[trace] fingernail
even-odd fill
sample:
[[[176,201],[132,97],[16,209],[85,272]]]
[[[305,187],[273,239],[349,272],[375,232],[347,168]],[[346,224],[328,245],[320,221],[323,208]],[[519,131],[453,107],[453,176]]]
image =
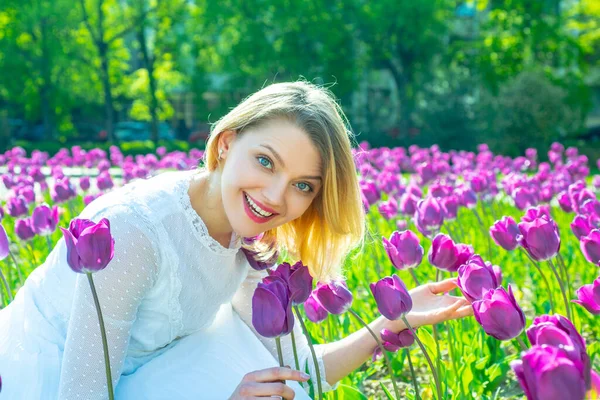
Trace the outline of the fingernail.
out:
[[[309,379],[310,377],[311,376],[303,372],[301,372],[301,377],[304,379]]]

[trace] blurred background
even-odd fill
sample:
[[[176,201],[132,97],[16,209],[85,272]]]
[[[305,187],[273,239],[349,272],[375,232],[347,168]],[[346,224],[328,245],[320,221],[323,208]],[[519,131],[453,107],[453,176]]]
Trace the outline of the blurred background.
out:
[[[302,79],[329,87],[339,100],[359,141],[366,140],[374,146],[440,145],[443,150],[456,149],[474,150],[477,143],[488,143],[492,151],[513,156],[523,153],[527,147],[537,147],[542,157],[553,140],[580,147],[582,153],[596,160],[600,155],[600,0],[493,0],[483,1],[419,0],[221,0],[1,0],[0,5],[0,152],[15,146],[52,152],[75,143],[83,148],[106,148],[118,143],[125,154],[144,154],[164,144],[169,150],[203,148],[211,124],[253,92],[270,83]]]

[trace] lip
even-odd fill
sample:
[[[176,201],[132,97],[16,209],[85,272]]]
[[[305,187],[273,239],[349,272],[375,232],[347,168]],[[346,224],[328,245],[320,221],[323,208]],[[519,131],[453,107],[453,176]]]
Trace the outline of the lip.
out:
[[[278,214],[275,210],[271,209],[258,201],[250,196],[249,194],[244,192],[246,196],[247,196],[256,204],[263,210],[267,212],[271,213],[275,215],[279,215]]]
[[[242,203],[243,201],[245,211],[249,218],[253,220],[254,222],[259,223],[264,223],[269,221],[278,214],[272,213],[274,214],[269,217],[265,218],[256,216],[251,209],[244,196],[247,194],[243,194],[242,199]]]

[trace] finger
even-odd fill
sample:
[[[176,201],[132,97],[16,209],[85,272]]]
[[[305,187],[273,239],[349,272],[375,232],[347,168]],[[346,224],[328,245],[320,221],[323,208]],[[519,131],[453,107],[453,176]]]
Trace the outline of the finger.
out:
[[[247,375],[247,379],[251,381],[258,382],[268,382],[288,380],[293,380],[301,382],[307,381],[309,378],[309,376],[300,371],[288,368],[282,367],[273,367],[271,368],[265,369],[252,372]]]
[[[280,383],[249,383],[250,387],[248,389],[247,393],[252,396],[259,397],[259,398],[273,396],[278,396],[286,400],[290,399],[294,399],[295,393],[292,388],[284,384]]]
[[[456,310],[450,315],[449,319],[458,319],[467,317],[473,315],[473,309],[470,305],[466,305],[461,307]]]
[[[457,278],[450,278],[437,282],[433,282],[429,283],[431,292],[434,294],[438,294],[447,292],[457,287]]]

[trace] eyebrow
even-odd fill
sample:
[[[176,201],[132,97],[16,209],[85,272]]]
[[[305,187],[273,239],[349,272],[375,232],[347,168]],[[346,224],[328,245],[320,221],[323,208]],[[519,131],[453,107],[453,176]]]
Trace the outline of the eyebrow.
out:
[[[266,148],[272,152],[277,159],[282,165],[285,168],[285,164],[281,156],[276,152],[274,148],[267,144],[261,144],[262,147]],[[299,178],[308,179],[318,180],[322,181],[322,180],[321,176],[310,176],[306,175],[308,176],[302,176]]]

